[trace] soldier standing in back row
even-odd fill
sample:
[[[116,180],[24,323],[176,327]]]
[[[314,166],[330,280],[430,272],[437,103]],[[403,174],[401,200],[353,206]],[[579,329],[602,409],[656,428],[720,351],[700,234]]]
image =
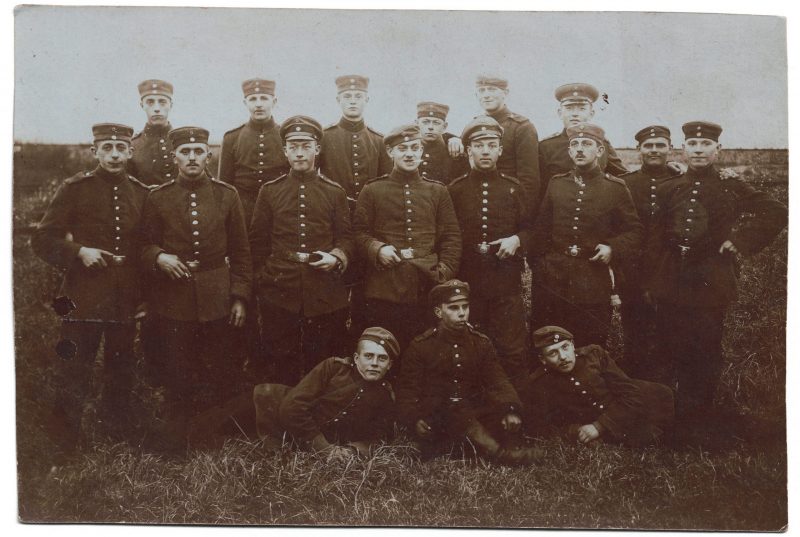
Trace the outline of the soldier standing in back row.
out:
[[[719,170],[715,164],[719,156],[721,127],[713,123],[696,121],[682,125],[685,138],[684,149],[689,169],[682,177],[666,181],[657,188],[656,210],[647,247],[646,294],[657,304],[657,329],[663,338],[664,360],[673,359],[677,375],[676,410],[679,432],[700,441],[715,427],[727,425],[714,408],[714,397],[723,367],[722,343],[725,313],[728,305],[736,299],[738,266],[736,255],[753,255],[768,245],[787,224],[787,207],[755,189],[733,173]],[[745,213],[753,216],[744,221],[739,220]]]
[[[450,109],[447,105],[430,102],[422,102],[417,105],[417,118],[416,122],[422,135],[423,145],[423,156],[420,168],[420,174],[425,178],[441,182],[446,185],[456,178],[468,173],[470,168],[468,160],[463,152],[464,148],[460,138],[447,132],[447,115]]]
[[[93,369],[97,351],[104,336],[104,353],[102,399],[106,411],[101,419],[110,423],[124,423],[130,416],[129,399],[134,382],[135,360],[133,349],[135,330],[134,314],[141,299],[140,284],[136,261],[140,243],[139,228],[147,187],[124,172],[131,153],[132,128],[115,124],[97,124],[92,127],[94,139],[92,152],[99,165],[92,171],[82,172],[66,180],[60,187],[31,239],[34,252],[46,262],[67,271],[59,294],[72,303],[72,312],[62,312],[61,340],[56,348],[59,355],[57,367],[57,399],[54,406],[54,424],[67,430],[56,434],[62,457],[72,452],[80,440],[86,440],[94,423],[93,416],[82,416],[92,394]],[[72,240],[66,240],[67,233],[72,235]]]
[[[175,178],[177,173],[171,154],[172,148],[167,135],[172,128],[168,120],[172,105],[173,87],[171,83],[161,80],[146,80],[137,85],[140,96],[140,105],[146,114],[147,121],[142,131],[134,136],[132,141],[133,155],[128,162],[128,172],[146,185],[160,185]]]

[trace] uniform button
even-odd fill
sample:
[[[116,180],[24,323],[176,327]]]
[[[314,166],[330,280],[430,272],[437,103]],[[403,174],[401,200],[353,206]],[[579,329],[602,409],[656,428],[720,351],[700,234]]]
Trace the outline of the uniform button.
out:
[[[121,237],[117,236],[116,235],[115,240],[119,241],[121,239],[119,238]]]
[[[300,214],[299,217],[302,218],[300,219],[305,218],[305,214]]]
[[[580,381],[575,381],[575,385],[578,386],[580,385]]]
[[[584,390],[581,391],[582,394],[586,394],[587,392]]]
[[[486,224],[484,224],[480,227],[482,227],[482,229],[488,229],[488,225]]]
[[[359,164],[360,163],[356,162],[355,161],[354,166],[358,167],[356,166],[359,166]]]
[[[655,190],[656,188],[656,187],[654,184],[652,187],[651,185],[651,190]]]
[[[454,348],[458,348],[458,344],[454,344],[453,346]]]
[[[258,163],[259,165],[263,165],[264,164],[263,161],[259,161]]]
[[[302,232],[300,234],[301,239],[302,238],[306,237],[306,234]]]
[[[483,182],[482,185],[484,188],[488,188],[488,182]]]
[[[427,171],[423,171],[422,173],[423,175],[427,175]]]
[[[582,203],[582,198],[577,198],[577,199],[576,201],[580,203],[581,201]]]
[[[695,210],[690,208],[688,211],[689,213],[693,213],[694,211]]]
[[[427,165],[428,163],[427,162],[423,162],[423,165]]]
[[[115,195],[113,198],[114,200],[118,200],[118,196]]]
[[[191,207],[196,207],[197,205],[197,203],[196,202],[192,202],[190,203]]]
[[[115,185],[113,188],[114,191],[117,191],[118,189],[117,185],[116,187]]]
[[[583,195],[584,193],[584,191],[583,190],[579,190],[578,193],[578,194]]]
[[[197,220],[193,220],[192,223],[192,225],[198,225],[199,223],[199,221]]]
[[[409,241],[413,241],[413,237],[407,237],[408,242]]]
[[[259,153],[260,158],[261,157],[265,156],[264,155],[263,151],[262,153]],[[258,163],[261,164],[261,163],[262,162]]]
[[[301,203],[300,206],[300,208],[304,208],[306,207],[304,203]]]
[[[407,231],[410,232],[412,231],[412,228],[408,227],[410,228],[407,228]]]
[[[459,358],[461,356],[457,353],[455,354],[454,355],[455,358]]]
[[[304,227],[307,225],[304,223],[300,223],[300,227]]]
[[[121,219],[119,218],[121,217],[117,216],[116,215],[115,220],[119,221]]]
[[[119,211],[118,210],[121,208],[119,206],[115,206],[115,210]]]
[[[488,195],[488,191],[485,190],[481,193],[485,196],[487,196]]]
[[[693,183],[698,186],[700,185],[700,182],[699,181],[697,182]]]
[[[358,177],[357,176],[359,175],[358,172],[354,172],[354,176]]]
[[[300,189],[305,189],[305,185],[303,184],[301,184],[300,187]]]
[[[407,209],[407,213],[411,213],[413,212],[412,209]]]
[[[655,206],[657,204],[655,202],[651,202],[651,206]]]
[[[579,216],[575,216],[574,219],[574,220],[578,221],[576,220],[579,220]]]
[[[406,196],[407,195],[409,195],[412,193],[409,191],[405,191]]]
[[[201,244],[197,241],[195,241],[194,244],[194,246],[198,246]]]
[[[163,155],[162,157],[163,159],[167,159],[168,157],[168,155]]]
[[[160,138],[159,143],[163,143],[161,144],[165,143],[165,140],[163,139],[161,139]]]
[[[166,150],[167,148],[166,146],[162,146],[161,148],[162,150]]]
[[[482,212],[488,212],[488,208],[487,207],[483,207],[482,210]]]
[[[575,207],[577,208],[574,210],[579,211],[581,210],[580,207]]]
[[[303,199],[305,198],[305,194],[300,194],[300,198]]]
[[[199,236],[199,231],[194,231],[193,234],[195,236]]]
[[[406,221],[407,223],[411,223],[412,221],[411,219],[407,219]]]
[[[482,199],[482,204],[486,205],[487,203],[488,205],[488,200],[486,199]]]
[[[697,190],[693,190],[692,193],[693,194],[697,194],[698,192]]]
[[[192,198],[196,198],[196,193],[191,193],[190,196]]]
[[[200,252],[199,251],[195,251],[194,254],[195,256],[199,256],[200,254]]]
[[[193,216],[197,216],[198,212],[196,210],[192,210],[194,211],[191,211],[191,215]]]
[[[598,408],[602,410],[603,408],[604,410],[604,405],[600,404]]]
[[[300,248],[306,248],[306,244],[300,244]]]
[[[488,216],[484,215],[483,214],[482,219],[483,221],[487,221],[488,220]]]
[[[461,367],[461,363],[457,363],[456,366],[457,367]]]
[[[697,201],[696,200],[695,198],[691,198],[690,201],[691,202],[693,203]]]
[[[259,143],[259,147],[262,148],[264,147],[264,144],[263,143]]]
[[[153,159],[153,161],[151,162],[156,163],[157,161],[157,159]]]
[[[690,222],[691,224],[692,220],[691,218],[687,218],[686,220],[689,224]]]
[[[404,187],[406,189],[410,188],[409,184],[405,184]]]
[[[406,200],[407,205],[408,204],[411,204],[412,203],[411,200]]]
[[[118,226],[115,227],[116,231],[120,231],[121,228]]]
[[[574,227],[571,229],[576,230],[579,228],[577,226],[572,226]]]
[[[263,139],[265,135],[264,134],[260,134],[259,137],[261,139]]]

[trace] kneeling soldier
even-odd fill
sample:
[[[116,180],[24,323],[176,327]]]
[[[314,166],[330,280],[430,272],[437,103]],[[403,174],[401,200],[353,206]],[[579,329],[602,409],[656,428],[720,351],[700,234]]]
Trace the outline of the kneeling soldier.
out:
[[[570,440],[587,444],[599,439],[636,446],[651,444],[657,441],[672,425],[674,417],[674,405],[672,391],[665,385],[630,378],[619,368],[602,347],[591,345],[575,349],[571,332],[556,326],[546,326],[534,331],[533,342],[543,366],[531,374],[526,384],[520,387],[520,396],[526,409],[525,422],[527,431],[534,435],[562,434]]]
[[[413,438],[418,441],[424,456],[429,456],[448,441],[470,442],[484,455],[500,463],[523,464],[536,461],[539,456],[538,450],[531,448],[512,448],[502,445],[498,438],[511,437],[519,430],[521,423],[519,398],[498,361],[492,344],[488,337],[472,328],[468,323],[469,313],[469,285],[458,280],[452,280],[432,288],[429,299],[439,320],[438,326],[425,332],[414,339],[404,355],[398,390],[398,405],[399,421],[408,428]]]

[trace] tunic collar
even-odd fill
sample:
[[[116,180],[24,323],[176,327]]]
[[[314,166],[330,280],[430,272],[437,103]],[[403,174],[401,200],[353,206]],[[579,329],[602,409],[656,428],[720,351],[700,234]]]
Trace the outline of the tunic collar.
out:
[[[204,171],[201,176],[194,178],[189,178],[180,173],[179,174],[176,182],[185,189],[194,191],[199,189],[206,185],[210,182],[210,178],[206,172]]]
[[[166,139],[167,135],[172,128],[171,124],[169,122],[164,125],[155,125],[148,123],[146,123],[143,129],[143,133],[147,136],[157,137]]]
[[[261,132],[272,129],[276,125],[273,115],[268,120],[264,121],[256,121],[251,119],[247,121],[247,125],[252,129],[257,132]]]
[[[579,170],[577,167],[573,168],[574,173],[576,177],[579,177],[585,181],[591,181],[596,180],[603,177],[604,173],[598,164],[594,164],[596,165],[590,169],[586,171]]]
[[[306,172],[297,172],[294,170],[290,170],[289,177],[297,181],[306,183],[315,179],[318,175],[316,169],[312,169]]]
[[[641,171],[645,174],[650,177],[656,178],[660,178],[665,177],[672,174],[671,170],[665,165],[653,167],[642,165]]]
[[[507,118],[511,113],[507,106],[503,105],[501,109],[489,114],[493,118],[499,122],[503,119]]]
[[[343,117],[342,117],[337,125],[344,129],[353,132],[363,131],[365,127],[365,123],[363,119],[356,122],[354,122]]]
[[[117,185],[126,179],[127,175],[124,170],[117,174],[113,174],[98,165],[94,170],[93,174],[108,183],[112,185]]]
[[[708,179],[719,176],[716,170],[716,168],[713,164],[703,168],[695,169],[689,168],[687,171],[686,176],[691,179]]]
[[[464,341],[468,329],[458,330],[451,329],[446,327],[440,322],[436,329],[437,333],[446,341],[450,343],[456,343]]]
[[[470,169],[470,177],[473,178],[477,181],[489,181],[487,182],[495,181],[499,177],[499,173],[496,167],[494,169],[486,171],[475,169]]]
[[[390,179],[397,182],[404,183],[408,183],[420,180],[420,176],[418,170],[411,172],[407,172],[396,167],[389,174]]]

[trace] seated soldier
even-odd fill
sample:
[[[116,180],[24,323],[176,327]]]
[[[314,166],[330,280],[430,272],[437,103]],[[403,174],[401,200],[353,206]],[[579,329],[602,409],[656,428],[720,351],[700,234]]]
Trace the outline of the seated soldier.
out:
[[[526,410],[525,419],[526,431],[533,435],[561,435],[569,440],[587,444],[601,440],[637,446],[655,443],[672,425],[674,418],[674,404],[672,391],[662,384],[629,378],[615,363],[603,348],[595,344],[575,349],[571,332],[556,326],[546,326],[535,331],[532,339],[542,365],[520,387],[520,396]]]
[[[255,432],[272,447],[276,447],[285,433],[302,445],[309,445],[314,451],[327,452],[330,457],[337,458],[368,454],[371,444],[392,436],[394,419],[394,394],[390,384],[384,378],[400,351],[396,338],[388,331],[379,327],[365,329],[358,341],[356,351],[352,358],[331,357],[319,363],[294,387],[281,384],[259,384],[250,392],[245,393],[222,406],[205,413],[193,422],[191,442],[195,448],[216,443],[226,435],[235,435],[238,430],[248,435]]]
[[[518,396],[498,361],[494,347],[488,337],[469,326],[469,285],[459,280],[451,280],[433,288],[428,297],[439,322],[438,326],[428,330],[414,339],[403,356],[398,391],[399,422],[407,427],[424,457],[434,455],[451,443],[471,443],[481,455],[501,463],[514,464],[529,464],[539,459],[539,449],[511,446],[521,425],[519,414],[521,407]]]

